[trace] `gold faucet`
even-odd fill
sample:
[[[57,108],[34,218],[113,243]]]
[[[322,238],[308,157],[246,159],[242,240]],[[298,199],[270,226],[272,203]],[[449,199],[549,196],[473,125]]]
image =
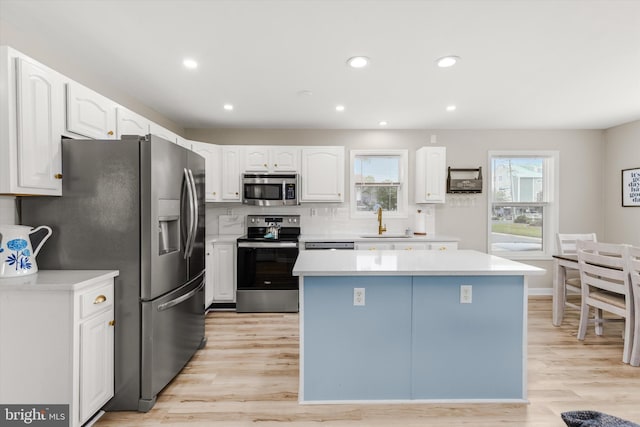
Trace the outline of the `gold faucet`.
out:
[[[382,233],[387,231],[386,226],[387,225],[383,226],[382,223],[382,207],[379,207],[377,212],[378,226],[378,235],[382,235]]]

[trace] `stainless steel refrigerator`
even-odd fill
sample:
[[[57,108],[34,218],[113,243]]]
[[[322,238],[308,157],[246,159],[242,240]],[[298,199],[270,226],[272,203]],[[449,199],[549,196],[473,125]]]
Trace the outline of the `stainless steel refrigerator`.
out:
[[[106,406],[106,410],[136,410],[146,412],[155,404],[157,394],[175,377],[198,349],[204,345],[204,284],[205,262],[204,250],[205,220],[204,186],[205,176],[204,159],[197,154],[163,139],[151,135],[117,141],[109,140],[62,140],[63,171],[63,193],[61,197],[21,197],[20,202],[21,224],[45,224],[51,226],[53,234],[37,257],[39,269],[118,269],[120,273],[115,282],[115,395]]]

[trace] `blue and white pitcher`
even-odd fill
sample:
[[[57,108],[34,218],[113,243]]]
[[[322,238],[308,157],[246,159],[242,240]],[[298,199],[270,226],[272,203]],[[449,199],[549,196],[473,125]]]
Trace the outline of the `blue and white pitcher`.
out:
[[[35,258],[41,248],[47,239],[51,236],[52,232],[51,228],[47,226],[40,226],[35,229],[29,226],[11,225],[0,225],[0,278],[6,278],[29,275],[37,272],[38,270]],[[48,232],[33,251],[29,236],[34,233],[44,228]]]

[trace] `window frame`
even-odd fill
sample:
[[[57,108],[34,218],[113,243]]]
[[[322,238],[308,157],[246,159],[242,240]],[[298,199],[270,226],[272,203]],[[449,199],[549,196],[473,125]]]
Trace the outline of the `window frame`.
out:
[[[354,164],[356,157],[361,156],[399,156],[399,178],[400,186],[397,204],[398,208],[397,212],[383,211],[384,218],[408,218],[408,190],[409,182],[408,159],[408,149],[352,149],[350,152],[350,171],[349,173],[350,179],[349,183],[350,187],[350,218],[371,218],[372,212],[365,212],[357,211],[356,196]]]
[[[555,237],[558,231],[559,217],[559,166],[560,160],[559,151],[539,150],[502,150],[488,152],[488,170],[487,227],[487,253],[493,255],[516,260],[551,260],[555,249]],[[493,206],[498,203],[503,205],[522,206],[543,206],[542,251],[492,251],[492,220]],[[516,202],[512,204],[503,202],[495,202],[493,185],[494,175],[492,160],[496,158],[524,158],[523,157],[544,158],[543,177],[543,188],[544,200],[540,202]]]

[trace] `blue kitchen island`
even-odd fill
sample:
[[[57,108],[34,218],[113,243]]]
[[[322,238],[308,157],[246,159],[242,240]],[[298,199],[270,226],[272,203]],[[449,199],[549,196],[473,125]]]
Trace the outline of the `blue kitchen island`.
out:
[[[526,376],[527,276],[545,274],[543,269],[474,251],[452,251],[301,251],[293,271],[300,279],[300,378],[299,401],[303,403],[401,402],[527,402]]]

